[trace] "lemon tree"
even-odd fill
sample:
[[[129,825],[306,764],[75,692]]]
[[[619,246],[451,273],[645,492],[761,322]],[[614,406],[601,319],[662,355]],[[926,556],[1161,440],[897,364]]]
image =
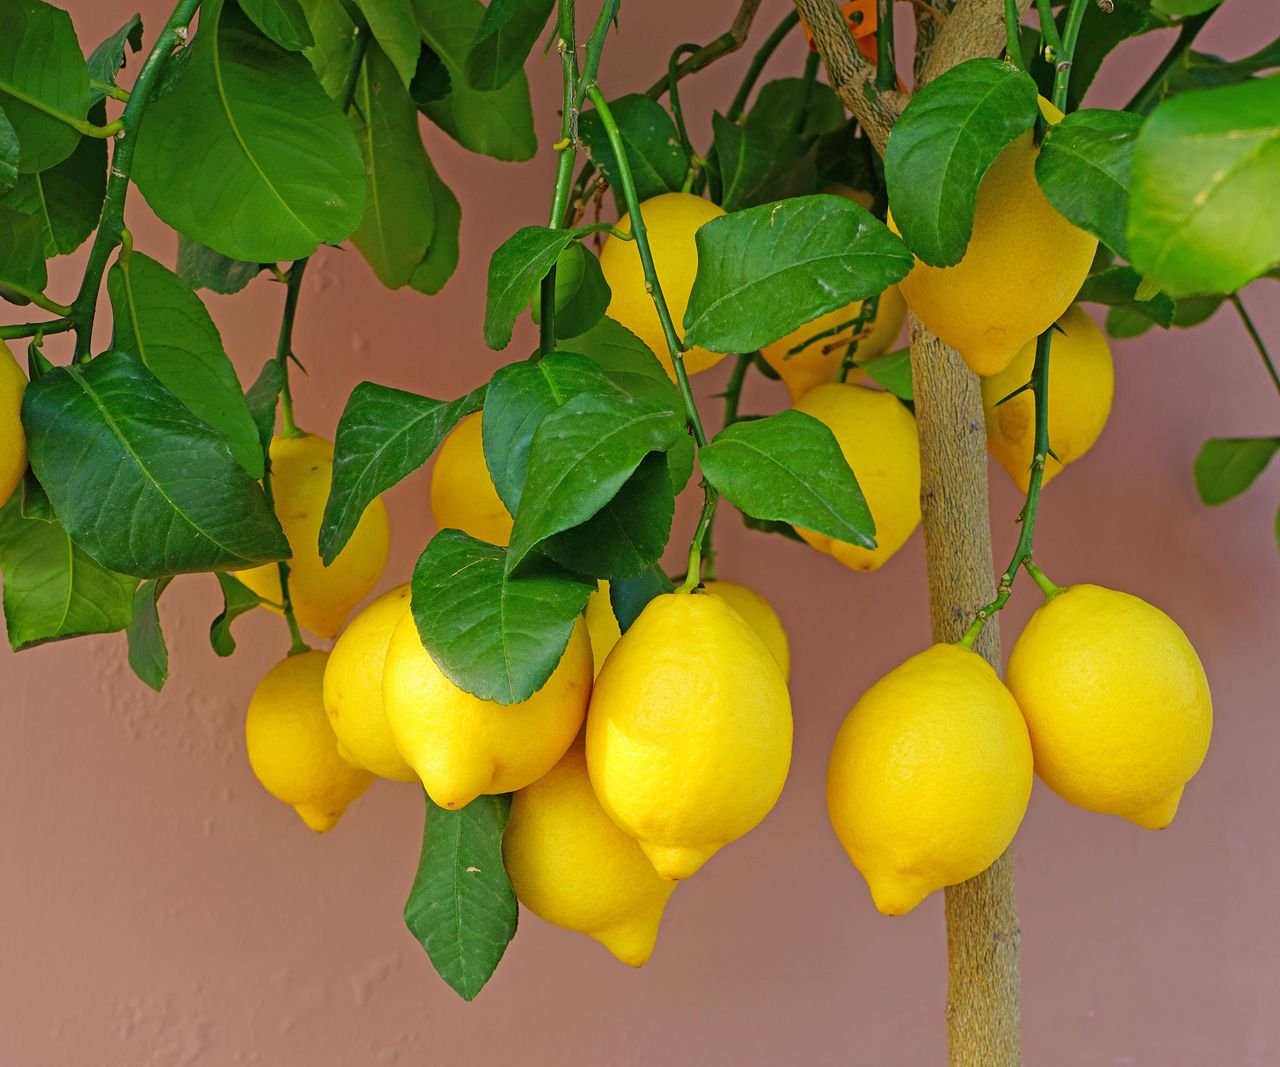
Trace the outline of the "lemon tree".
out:
[[[1195,49],[1216,0],[1036,0],[973,0],[920,5],[914,57],[899,55],[892,0],[800,0],[772,30],[757,31],[759,0],[743,0],[724,33],[702,44],[635,43],[653,55],[654,83],[628,86],[609,64],[624,2],[604,0],[582,19],[568,0],[179,0],[159,28],[134,18],[86,52],[69,13],[43,0],[0,0],[0,385],[0,567],[11,647],[123,630],[133,672],[159,690],[171,670],[160,608],[173,581],[216,582],[224,603],[208,634],[218,656],[235,653],[234,620],[260,608],[280,614],[288,655],[261,680],[246,710],[246,756],[266,791],[327,832],[376,779],[420,792],[426,822],[404,920],[444,980],[466,1000],[481,992],[517,930],[518,904],[638,967],[659,949],[662,912],[675,887],[766,818],[787,782],[793,729],[785,617],[716,566],[715,528],[732,509],[750,529],[803,542],[832,557],[832,582],[885,566],[922,525],[934,632],[856,702],[831,746],[827,808],[834,835],[867,885],[849,903],[899,914],[938,889],[947,895],[951,1061],[987,1067],[1020,1063],[1018,923],[1009,854],[1035,774],[1076,805],[1155,829],[1171,822],[1209,745],[1213,712],[1207,674],[1178,623],[1133,594],[1086,584],[1057,587],[1032,557],[1045,482],[1085,460],[1113,405],[1112,341],[1238,313],[1278,390],[1280,381],[1241,292],[1280,263],[1280,47],[1225,59]],[[506,364],[459,396],[438,398],[379,383],[376,360],[347,400],[331,443],[292,402],[293,338],[309,261],[349,242],[377,279],[429,315],[459,264],[461,205],[432,162],[445,141],[499,161],[531,160],[538,147],[526,67],[540,62],[563,74],[550,203],[491,252],[477,327]],[[249,369],[230,360],[201,292],[233,293],[278,285],[282,310],[273,359]],[[1233,437],[1227,425],[1188,466],[1207,505],[1246,491],[1280,448],[1280,436]],[[382,496],[434,458],[429,505],[438,528],[409,573],[386,575],[390,529]],[[1170,28],[1177,39],[1124,108],[1089,107],[1091,82],[1124,40]],[[986,446],[1025,493],[1015,554],[999,577],[991,575]],[[743,51],[739,88],[696,126],[680,102],[686,79]],[[1000,679],[997,617],[1024,573],[1045,596]],[[135,245],[123,213],[132,195],[177,233],[173,263]],[[801,27],[812,45],[801,68],[764,78],[780,44]],[[49,261],[88,244],[75,292],[51,292]],[[780,380],[767,410],[741,410],[750,376]],[[695,372],[722,384],[716,411],[689,387]],[[691,528],[674,525],[680,493],[701,504]]]

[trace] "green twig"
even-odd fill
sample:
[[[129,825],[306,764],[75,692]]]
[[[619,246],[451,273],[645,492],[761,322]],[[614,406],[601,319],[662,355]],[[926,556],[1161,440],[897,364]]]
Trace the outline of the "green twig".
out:
[[[1094,0],[1071,0],[1066,15],[1060,42],[1060,53],[1056,58],[1052,102],[1059,111],[1065,112],[1067,108],[1068,91],[1075,50],[1083,18],[1086,10]]]
[[[845,382],[850,372],[856,364],[856,355],[859,343],[868,332],[867,328],[870,324],[874,329],[874,323],[878,313],[878,307],[881,294],[875,294],[862,302],[858,315],[850,325],[852,336],[843,355],[837,378],[838,382]]]
[[[1017,5],[1017,0],[1005,0],[1004,10],[1005,16],[1006,42],[1006,53],[1008,60],[1020,70],[1027,71],[1021,48],[1020,31],[1020,16]]]
[[[292,335],[303,276],[308,262],[307,257],[294,262],[287,273],[286,294],[275,357],[283,374],[280,394],[280,411],[283,436],[296,436],[301,433],[294,419],[292,396],[289,374],[289,361],[293,358]]]
[[[668,62],[667,91],[670,110],[676,125],[681,145],[687,157],[693,158],[694,152],[685,121],[678,88],[679,78],[678,71],[681,57],[695,53],[701,48],[696,44],[686,43],[678,46],[672,52]]]
[[[799,23],[799,15],[793,10],[786,15],[765,40],[753,56],[726,114],[729,121],[736,121],[745,111],[748,100],[766,65],[782,42]]]
[[[1168,74],[1190,48],[1196,37],[1219,7],[1214,7],[1203,13],[1187,17],[1179,23],[1180,29],[1178,36],[1164,57],[1147,80],[1137,91],[1134,96],[1125,106],[1124,110],[1145,114],[1154,106]]]
[[[802,76],[800,104],[794,122],[793,132],[798,135],[803,134],[817,81],[817,75],[821,66],[821,56],[816,52],[810,52],[806,58]]]
[[[1062,40],[1059,34],[1057,24],[1054,18],[1050,0],[1035,0],[1035,4],[1039,18],[1041,36],[1044,44],[1046,59],[1055,64],[1058,62],[1062,48]]]
[[[877,0],[877,65],[875,85],[878,90],[891,90],[897,88],[897,74],[896,70],[893,14],[894,0]]]
[[[1254,323],[1246,310],[1238,293],[1234,293],[1228,298],[1235,308],[1258,352],[1276,388],[1280,392],[1280,376]]]
[[[74,329],[74,322],[68,318],[61,318],[52,320],[5,325],[0,325],[0,340],[9,340],[30,337],[40,337],[46,335],[67,332]]]
[[[128,91],[113,83],[108,83],[100,81],[96,79],[91,79],[89,83],[91,90],[99,92],[115,100],[127,102],[130,96]]]
[[[755,353],[744,353],[738,355],[723,396],[725,400],[724,428],[737,422],[742,390],[748,372],[755,358]],[[703,581],[712,581],[715,576],[716,553],[714,547],[714,526],[716,513],[714,508],[703,537]]]

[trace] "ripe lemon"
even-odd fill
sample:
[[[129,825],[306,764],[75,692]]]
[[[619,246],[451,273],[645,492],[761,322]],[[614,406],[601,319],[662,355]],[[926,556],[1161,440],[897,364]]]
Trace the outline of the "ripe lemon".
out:
[[[861,696],[839,730],[828,765],[827,796],[830,820],[842,845],[867,882],[878,911],[891,915],[907,913],[934,890],[969,879],[989,866],[1008,847],[1025,813],[1032,786],[1032,753],[1027,731],[1015,700],[983,658],[954,645],[938,644],[912,657],[877,681]]]
[[[339,637],[330,654],[324,677],[324,706],[344,759],[381,777],[401,781],[416,781],[416,775],[399,754],[387,724],[382,694],[382,676],[391,635],[400,620],[410,611],[410,587],[406,584],[392,590],[373,601],[356,616]]]
[[[551,771],[514,795],[503,841],[504,863],[519,901],[545,921],[592,936],[621,961],[637,968],[647,961],[654,948],[663,911],[676,884],[659,876],[635,840],[619,829],[602,809],[590,782],[583,745],[575,743]]]
[[[1046,457],[1042,484],[1047,484],[1063,467],[1087,453],[1103,430],[1110,411],[1114,389],[1114,370],[1110,348],[1106,338],[1083,309],[1074,304],[1058,322],[1064,332],[1054,334],[1050,349],[1048,402],[1049,444],[1053,454]],[[1011,476],[1023,493],[1027,492],[1035,438],[1035,401],[1029,389],[999,405],[999,401],[1030,381],[1034,364],[1036,341],[1023,347],[1006,369],[981,381],[989,452]]]
[[[794,408],[812,416],[830,428],[857,480],[875,523],[876,549],[868,549],[804,529],[796,530],[809,544],[854,570],[869,571],[878,569],[907,541],[921,521],[919,447],[914,416],[891,394],[857,385],[837,384],[823,385],[807,393]]]
[[[27,450],[25,434],[19,417],[27,379],[6,343],[0,339],[0,504],[7,501],[24,476],[27,465]]]
[[[1004,369],[1019,350],[1061,317],[1076,296],[1090,268],[1098,240],[1069,222],[1046,199],[1035,177],[1036,147],[1030,130],[1007,146],[983,177],[977,197],[972,237],[960,262],[944,269],[918,261],[899,285],[909,307],[932,332],[959,352],[978,375],[992,375]],[[1062,114],[1042,98],[1041,110],[1052,124],[1062,120]],[[889,227],[898,233],[890,213]]]
[[[723,845],[747,833],[771,810],[782,789],[790,763],[792,732],[790,701],[780,667],[759,637],[725,600],[708,594],[672,593],[653,598],[613,649],[597,679],[587,719],[586,749],[591,781],[604,809],[618,826],[638,841],[659,874],[668,879],[688,878]]]
[[[513,523],[494,486],[483,455],[481,412],[476,412],[462,419],[441,445],[431,476],[430,505],[437,529],[458,529],[487,543],[504,546],[508,543]]]
[[[1197,772],[1206,754],[1212,727],[1212,705],[1207,679],[1193,647],[1177,624],[1160,610],[1132,595],[1092,585],[1075,585],[1052,597],[1033,614],[1010,655],[1007,679],[1029,725],[1038,776],[1056,793],[1087,810],[1124,816],[1143,828],[1162,829],[1173,820],[1186,782]]]
[[[321,833],[333,828],[349,804],[365,792],[375,776],[348,763],[339,754],[337,741],[326,715],[323,702],[323,682],[328,653],[310,651],[287,657],[270,670],[258,684],[249,702],[245,730],[248,759],[259,782],[276,798],[292,806],[310,829]]]
[[[365,511],[346,546],[327,568],[319,556],[318,535],[332,480],[334,444],[313,434],[274,437],[270,447],[271,483],[275,512],[291,547],[289,587],[296,618],[301,625],[321,637],[334,637],[354,607],[374,588],[382,573],[388,556],[389,536],[387,513],[381,498],[376,498]],[[273,563],[234,573],[238,579],[260,596],[278,603],[281,597],[278,567]]]
[[[598,675],[608,655],[621,636],[620,628],[610,602],[609,583],[605,581],[599,581],[595,592],[590,594],[585,611],[585,618],[592,648],[595,674]]]
[[[678,335],[682,332],[682,324],[698,266],[695,233],[705,223],[726,213],[719,206],[689,193],[670,192],[645,200],[640,207],[647,231],[657,277]],[[606,314],[636,334],[656,355],[670,375],[674,376],[669,350],[652,297],[647,290],[636,242],[610,235],[600,251],[600,266],[613,294]],[[696,347],[684,353],[684,366],[690,375],[706,369],[720,361],[724,355]],[[624,215],[617,224],[618,231],[630,233],[630,215]]]
[[[432,800],[442,808],[459,809],[479,795],[503,793],[524,788],[549,771],[566,751],[581,727],[591,690],[592,664],[590,643],[584,622],[578,620],[561,660],[543,687],[522,703],[506,705],[480,699],[452,684],[423,647],[412,614],[405,614],[393,632],[385,660],[383,694],[387,722],[402,757],[415,770]]]
[[[761,356],[778,373],[789,392],[793,403],[818,386],[836,382],[846,347],[854,335],[847,324],[856,319],[863,303],[856,301],[846,307],[823,315],[800,327],[780,340],[761,348]],[[858,362],[866,362],[884,354],[901,333],[906,307],[897,286],[891,286],[881,294],[870,332],[859,340],[855,355]],[[866,371],[854,367],[845,381],[853,382],[865,377]],[[807,343],[818,335],[845,326],[839,333]],[[800,351],[788,355],[793,349],[805,345]]]

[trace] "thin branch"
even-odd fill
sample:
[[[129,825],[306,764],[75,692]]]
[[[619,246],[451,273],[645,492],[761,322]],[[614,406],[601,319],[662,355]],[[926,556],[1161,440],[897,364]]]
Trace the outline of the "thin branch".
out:
[[[1263,340],[1252,319],[1246,310],[1238,293],[1234,293],[1229,297],[1244,325],[1270,376],[1278,391],[1280,391],[1280,376]]]
[[[1004,0],[959,0],[948,16],[945,23],[929,47],[923,63],[919,65],[918,87],[925,85],[960,62],[977,57],[998,56],[1005,47],[1007,38]],[[1019,21],[1030,6],[1032,0],[1015,0]]]
[[[1146,114],[1156,103],[1165,79],[1170,71],[1182,58],[1206,23],[1219,8],[1214,7],[1203,13],[1187,17],[1180,24],[1180,32],[1170,49],[1147,80],[1125,106],[1124,110]]]

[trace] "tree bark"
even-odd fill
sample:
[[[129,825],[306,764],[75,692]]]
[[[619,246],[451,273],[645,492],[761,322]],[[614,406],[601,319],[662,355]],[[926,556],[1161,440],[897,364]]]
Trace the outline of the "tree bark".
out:
[[[979,382],[957,353],[940,341],[911,315],[911,357],[922,472],[921,493],[933,640],[948,643],[959,638],[978,609],[995,597],[988,499],[986,436]],[[949,964],[946,1016],[952,1067],[1016,1067],[1020,1062],[1020,936],[1013,882],[1011,854],[1007,850],[988,870],[965,883],[944,890]],[[986,624],[974,649],[1000,671],[1000,651],[998,620]]]

